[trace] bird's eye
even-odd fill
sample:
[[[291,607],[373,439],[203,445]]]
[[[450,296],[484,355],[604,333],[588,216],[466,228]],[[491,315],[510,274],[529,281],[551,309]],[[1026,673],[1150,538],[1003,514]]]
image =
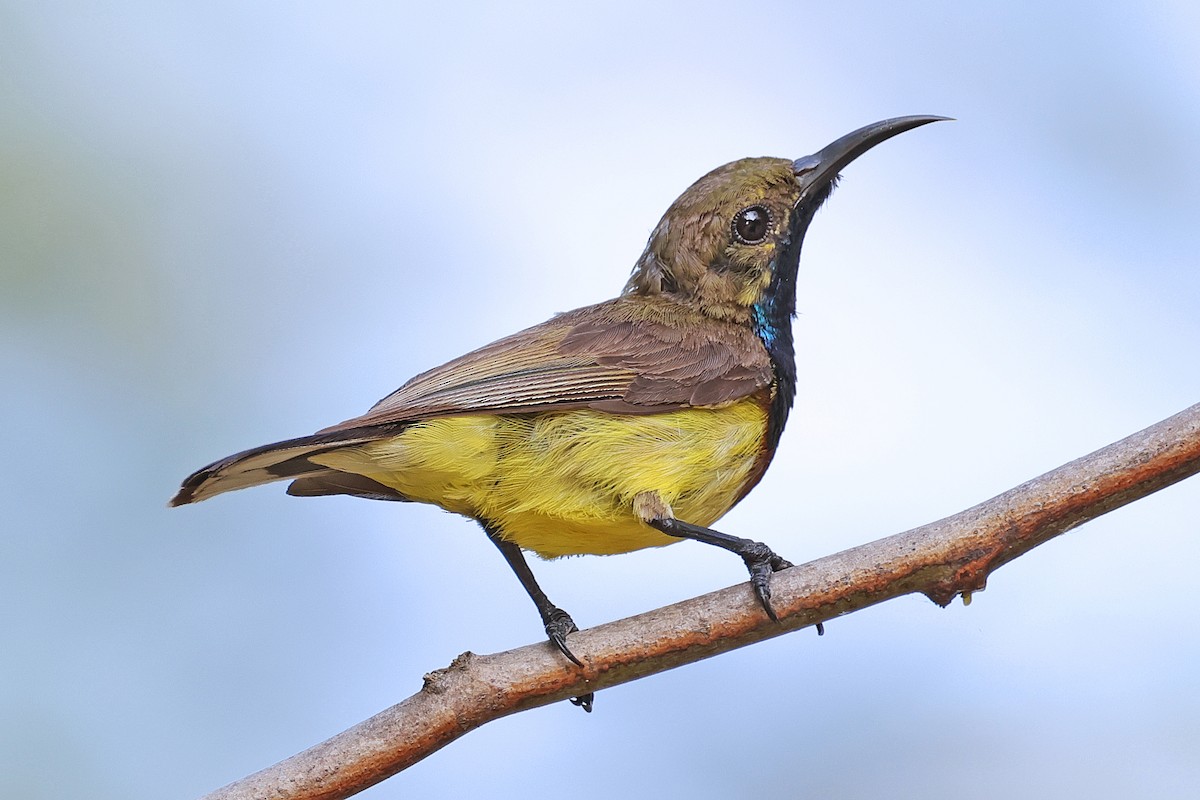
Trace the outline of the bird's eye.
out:
[[[758,244],[765,240],[770,229],[771,223],[770,213],[764,206],[756,205],[745,208],[738,212],[734,218],[732,227],[735,238],[742,243],[750,245]]]

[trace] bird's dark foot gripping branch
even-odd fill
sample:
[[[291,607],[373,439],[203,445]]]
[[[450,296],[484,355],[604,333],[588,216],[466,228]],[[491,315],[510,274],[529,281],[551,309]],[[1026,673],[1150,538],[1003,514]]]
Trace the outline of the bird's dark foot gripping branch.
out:
[[[870,124],[801,159],[747,158],[716,168],[684,191],[656,226],[622,293],[613,300],[567,312],[420,374],[361,415],[314,434],[246,450],[206,466],[186,479],[171,505],[193,503],[221,493],[284,479],[294,496],[350,495],[371,499],[430,503],[479,521],[533,600],[551,643],[574,664],[583,665],[566,642],[577,626],[539,587],[523,555],[527,549],[547,558],[578,554],[614,554],[690,539],[729,550],[744,559],[758,600],[772,620],[770,575],[792,565],[763,544],[708,528],[756,486],[773,458],[793,401],[797,381],[791,325],[801,244],[815,213],[831,193],[842,169],[877,143],[944,117],[911,115]],[[574,700],[590,711],[592,696],[587,694]]]

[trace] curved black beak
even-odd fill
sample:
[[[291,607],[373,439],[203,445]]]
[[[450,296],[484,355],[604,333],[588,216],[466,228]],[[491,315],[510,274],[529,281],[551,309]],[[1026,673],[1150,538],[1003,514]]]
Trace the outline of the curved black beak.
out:
[[[836,140],[816,153],[793,161],[794,171],[801,185],[800,203],[835,179],[838,173],[848,164],[874,146],[899,134],[932,122],[951,120],[947,117],[923,115],[916,115],[888,119],[865,126]]]

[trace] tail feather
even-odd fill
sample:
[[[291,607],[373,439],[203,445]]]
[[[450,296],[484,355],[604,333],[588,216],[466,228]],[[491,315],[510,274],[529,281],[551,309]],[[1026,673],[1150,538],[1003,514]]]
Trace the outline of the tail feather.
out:
[[[264,445],[231,455],[197,471],[184,480],[178,492],[168,504],[173,507],[201,501],[222,493],[286,479],[324,476],[331,472],[328,468],[307,460],[313,455],[375,440],[396,434],[401,426],[389,425],[367,427],[313,435]],[[386,487],[381,487],[380,495],[386,492]]]
[[[397,491],[365,476],[331,469],[326,469],[320,472],[307,474],[293,481],[286,490],[289,495],[303,497],[338,495],[346,495],[377,500],[405,501],[409,499]]]

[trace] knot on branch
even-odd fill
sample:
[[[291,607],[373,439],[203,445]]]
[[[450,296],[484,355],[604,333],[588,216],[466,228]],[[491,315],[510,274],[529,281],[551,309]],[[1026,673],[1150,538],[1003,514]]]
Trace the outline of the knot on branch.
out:
[[[966,561],[960,563],[950,576],[936,582],[924,589],[922,593],[932,601],[943,608],[949,605],[955,597],[962,594],[966,603],[970,595],[985,589],[988,575],[1002,563],[999,558],[1002,548],[990,548],[971,554]]]
[[[455,658],[448,667],[434,670],[424,675],[422,691],[432,694],[443,694],[449,687],[449,679],[453,673],[464,673],[470,670],[474,661],[478,658],[472,651],[465,651]]]

